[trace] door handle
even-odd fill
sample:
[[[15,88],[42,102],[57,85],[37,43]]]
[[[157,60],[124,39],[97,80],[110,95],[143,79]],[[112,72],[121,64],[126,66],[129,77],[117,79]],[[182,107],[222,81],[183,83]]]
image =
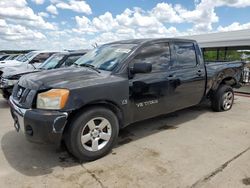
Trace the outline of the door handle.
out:
[[[198,76],[201,76],[202,75],[202,71],[200,70],[198,70],[197,73]]]
[[[175,77],[173,76],[175,75],[169,75],[166,77],[171,78]]]

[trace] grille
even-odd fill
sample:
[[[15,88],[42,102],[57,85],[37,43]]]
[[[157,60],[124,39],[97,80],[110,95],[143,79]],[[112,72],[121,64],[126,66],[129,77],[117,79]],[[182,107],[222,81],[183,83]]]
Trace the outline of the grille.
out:
[[[18,85],[13,91],[13,98],[18,101],[21,102],[23,102],[25,99],[29,91],[29,90],[23,87]]]
[[[31,108],[32,106],[33,100],[35,96],[35,93],[37,93],[33,90],[28,89],[17,84],[17,86],[16,84],[13,90],[12,95],[15,101],[19,103],[17,105],[21,107],[27,108]]]

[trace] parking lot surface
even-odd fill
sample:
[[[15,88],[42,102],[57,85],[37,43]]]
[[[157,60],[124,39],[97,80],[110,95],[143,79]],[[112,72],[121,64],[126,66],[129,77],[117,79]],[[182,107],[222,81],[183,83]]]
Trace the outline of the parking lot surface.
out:
[[[121,131],[118,143],[111,153],[103,158],[93,162],[84,163],[80,163],[71,156],[63,149],[56,148],[52,146],[34,144],[27,141],[22,134],[16,132],[13,126],[13,122],[10,116],[8,105],[6,101],[0,98],[0,138],[1,142],[0,157],[0,187],[97,187],[189,187],[196,188],[209,187],[250,187],[250,98],[237,96],[232,111],[218,113],[212,112],[207,104],[204,104],[157,118],[137,123],[128,127]]]

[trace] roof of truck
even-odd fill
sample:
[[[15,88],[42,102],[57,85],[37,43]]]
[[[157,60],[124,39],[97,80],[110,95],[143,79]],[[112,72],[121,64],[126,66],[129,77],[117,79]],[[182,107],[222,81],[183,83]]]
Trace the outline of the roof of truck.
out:
[[[87,51],[74,51],[70,52],[66,51],[56,53],[56,54],[69,55],[76,55],[81,54],[85,54],[89,51],[85,50]]]
[[[37,53],[57,53],[62,52],[64,51],[52,50],[35,50],[30,52]]]
[[[153,42],[156,41],[154,42],[167,41],[174,41],[189,42],[196,42],[196,41],[191,39],[175,38],[147,38],[143,39],[133,39],[125,40],[117,41],[109,43],[110,44],[141,44],[149,42]]]

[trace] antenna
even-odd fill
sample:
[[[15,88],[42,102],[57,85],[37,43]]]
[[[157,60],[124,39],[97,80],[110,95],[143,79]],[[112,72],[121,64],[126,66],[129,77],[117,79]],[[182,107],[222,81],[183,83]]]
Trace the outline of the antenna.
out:
[[[93,48],[98,48],[98,44],[96,42],[93,44],[92,45]]]

